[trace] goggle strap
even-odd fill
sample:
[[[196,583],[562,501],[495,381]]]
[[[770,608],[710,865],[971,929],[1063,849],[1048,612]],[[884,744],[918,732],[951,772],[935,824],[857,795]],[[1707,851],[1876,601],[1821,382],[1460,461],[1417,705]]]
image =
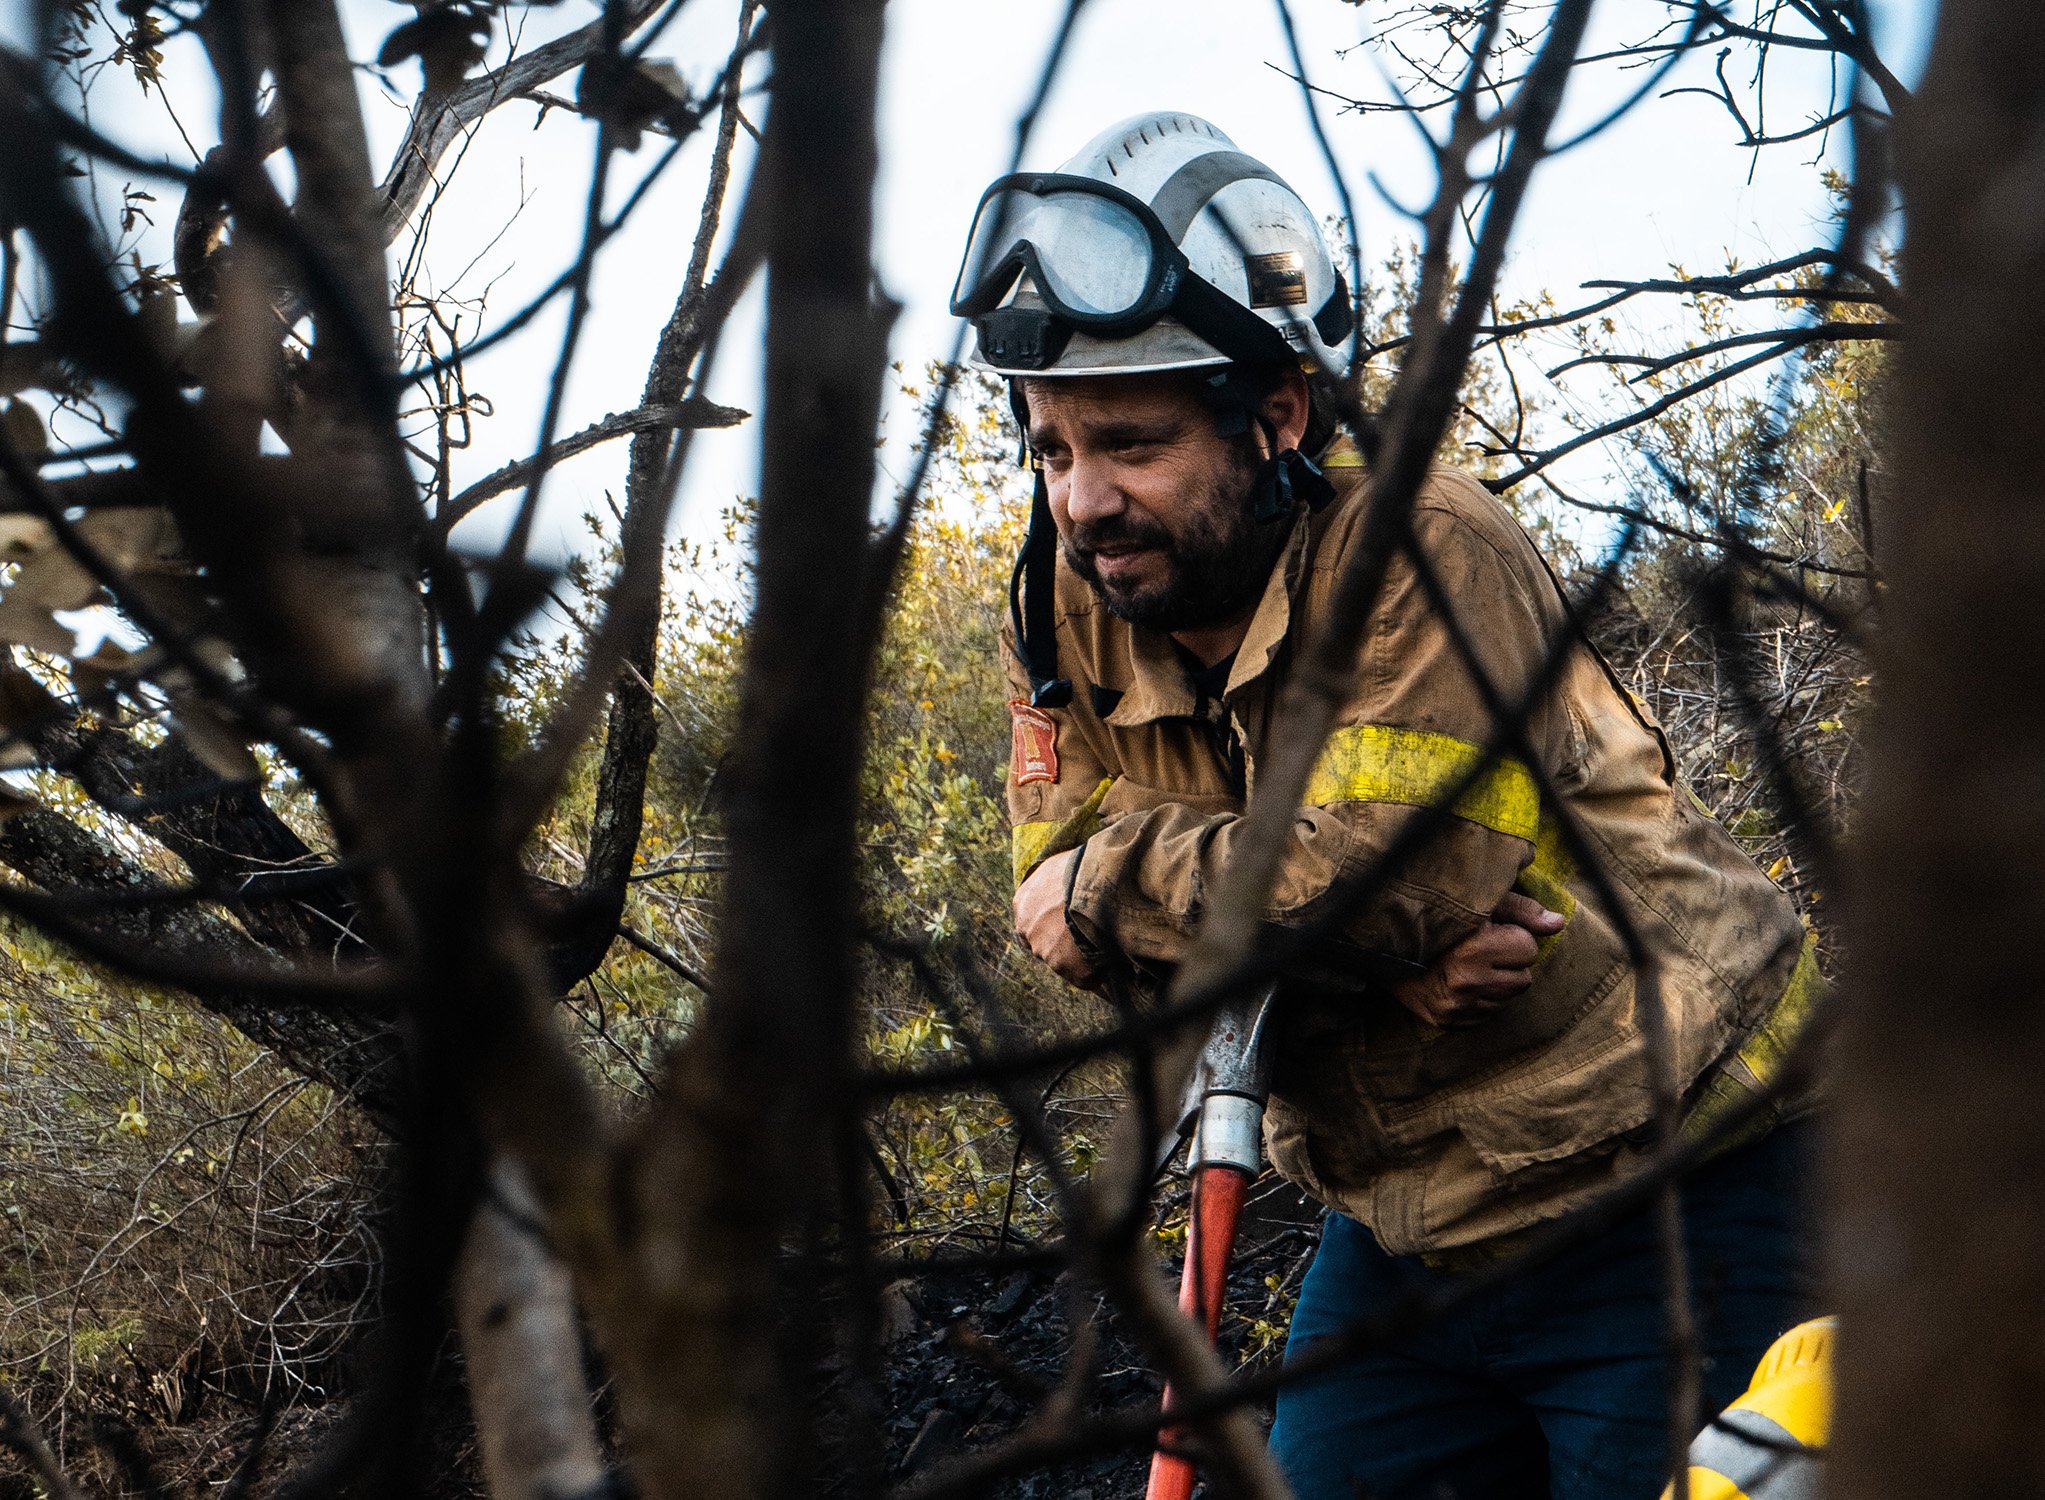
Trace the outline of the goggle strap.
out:
[[[1251,365],[1293,364],[1298,358],[1280,330],[1188,269],[1181,272],[1180,285],[1167,312],[1233,362]]]
[[[1335,284],[1329,298],[1313,316],[1311,322],[1323,344],[1331,348],[1339,347],[1354,331],[1354,312],[1351,302],[1351,293],[1343,273],[1338,269],[1335,275]]]
[[[1021,641],[1025,665],[1032,684],[1031,705],[1045,709],[1062,707],[1071,700],[1071,682],[1058,677],[1058,656],[1055,632],[1055,600],[1057,539],[1048,504],[1048,486],[1042,469],[1035,471],[1032,515],[1025,541],[1022,569]]]
[[[1222,188],[1242,180],[1265,180],[1290,189],[1281,177],[1264,164],[1243,153],[1216,151],[1201,155],[1181,166],[1153,195],[1148,206],[1172,244],[1181,245],[1194,220]]]

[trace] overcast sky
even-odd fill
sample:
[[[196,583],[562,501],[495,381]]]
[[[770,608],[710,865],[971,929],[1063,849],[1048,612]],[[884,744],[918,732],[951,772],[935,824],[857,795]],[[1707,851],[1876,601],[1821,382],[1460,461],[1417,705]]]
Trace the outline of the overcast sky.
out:
[[[1591,277],[1657,275],[1676,263],[1696,270],[1808,244],[1828,208],[1808,149],[1742,153],[1723,107],[1695,95],[1653,99],[1623,125],[1541,170],[1522,219],[1504,286],[1510,296],[1551,289],[1560,299]],[[1064,7],[1061,0],[890,0],[884,58],[877,256],[882,286],[904,305],[891,350],[911,371],[949,350],[953,328],[945,306],[968,218],[981,190],[1009,161],[1016,124]],[[1178,108],[1206,117],[1285,176],[1319,212],[1337,212],[1335,188],[1311,137],[1273,8],[1250,0],[1091,0],[1024,160],[1025,166],[1054,167],[1105,124],[1145,110]],[[475,139],[435,214],[428,269],[434,285],[466,295],[488,292],[488,315],[504,316],[571,259],[589,181],[594,126],[519,102],[501,109]],[[636,404],[654,339],[673,303],[695,225],[707,142],[697,142],[666,174],[633,225],[604,252],[593,317],[570,383],[565,431]],[[1367,262],[1378,259],[1412,229],[1369,183],[1373,175],[1394,200],[1420,204],[1432,180],[1412,124],[1393,116],[1344,113],[1328,121],[1358,208]],[[494,405],[463,465],[470,478],[531,450],[560,321],[556,315],[476,362],[470,380]],[[1305,57],[1314,82],[1352,97],[1387,98],[1378,52],[1357,45],[1383,6],[1296,0]],[[700,535],[734,494],[750,492],[757,472],[755,424],[700,438],[677,527]],[[557,555],[577,543],[579,515],[621,484],[622,444],[564,465],[551,480],[540,544]],[[707,87],[731,39],[736,6],[692,0],[655,54],[673,57],[691,83]],[[94,97],[95,117],[109,131],[151,153],[181,154],[162,103],[109,83]],[[759,409],[758,289],[728,335],[708,395],[755,412]],[[1931,0],[1877,0],[1886,54],[1914,79],[1928,32]],[[1823,94],[1822,64],[1778,52],[1771,94],[1777,128],[1808,115]],[[409,9],[381,0],[343,0],[353,51],[366,60]],[[203,148],[210,136],[210,103],[190,82],[200,71],[172,50],[170,90],[186,132]],[[1635,34],[1665,9],[1655,0],[1604,0],[1595,11],[1593,47]],[[1563,131],[1593,119],[1639,77],[1615,72],[1577,89],[1565,111]],[[404,108],[363,73],[377,159],[387,160],[403,129]],[[593,16],[588,0],[527,12],[527,43]],[[613,175],[615,202],[660,153],[653,137]],[[909,412],[896,411],[884,463],[897,473]],[[1708,80],[1710,56],[1694,57],[1665,88]],[[159,188],[167,231],[175,193]],[[169,258],[166,238],[145,247]]]

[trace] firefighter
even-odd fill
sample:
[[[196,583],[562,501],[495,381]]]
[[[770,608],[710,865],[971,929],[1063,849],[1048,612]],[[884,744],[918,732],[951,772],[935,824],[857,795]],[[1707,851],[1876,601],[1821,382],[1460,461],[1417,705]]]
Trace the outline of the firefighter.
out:
[[[1266,921],[1317,934],[1291,955],[1274,1033],[1267,1152],[1279,1171],[1331,1210],[1293,1317],[1288,1362],[1343,1328],[1497,1263],[1537,1227],[1624,1183],[1651,1155],[1655,1096],[1648,1037],[1663,1036],[1688,1135],[1703,1138],[1773,1081],[1820,985],[1798,914],[1684,786],[1661,728],[1581,632],[1542,556],[1500,503],[1465,472],[1437,466],[1418,495],[1410,529],[1427,568],[1395,555],[1356,649],[1354,680],[1309,781]],[[1240,830],[1283,689],[1365,532],[1367,455],[1338,430],[1304,367],[1341,373],[1353,302],[1309,209],[1275,173],[1198,117],[1160,112],[1112,125],[1059,171],[1003,177],[980,200],[952,304],[975,325],[977,363],[1008,378],[1037,496],[1004,630],[1011,703],[1014,924],[1034,956],[1077,985],[1119,972],[1159,981],[1185,955]],[[1300,1497],[1651,1496],[1665,1479],[1665,1312],[1656,1239],[1645,1218],[1627,1222],[1423,1329],[1283,1390],[1272,1444]],[[1775,1094],[1684,1188],[1684,1229],[1698,1300],[1707,1411],[1726,1404],[1774,1337],[1811,1314],[1799,1213],[1811,1091]],[[1359,900],[1351,888],[1448,788],[1463,787],[1438,827]],[[1530,761],[1575,819],[1619,909],[1578,862]],[[1518,706],[1526,748],[1487,757],[1500,729],[1487,701]],[[1629,928],[1652,962],[1629,959]]]

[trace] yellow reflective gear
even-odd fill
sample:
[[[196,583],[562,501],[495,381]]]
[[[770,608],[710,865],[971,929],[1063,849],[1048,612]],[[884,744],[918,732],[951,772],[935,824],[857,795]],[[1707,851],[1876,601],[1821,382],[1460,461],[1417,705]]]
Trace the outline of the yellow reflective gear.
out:
[[[1761,1084],[1767,1085],[1780,1070],[1796,1038],[1801,1035],[1826,988],[1817,966],[1815,933],[1807,937],[1796,966],[1783,993],[1761,1025],[1740,1049],[1738,1055]]]
[[[1565,931],[1577,908],[1577,898],[1568,883],[1577,873],[1576,864],[1562,843],[1559,822],[1552,818],[1541,818],[1537,834],[1535,858],[1521,870],[1515,882],[1516,889],[1538,901],[1548,910],[1564,918],[1564,928],[1538,940],[1535,967],[1539,967]]]
[[[1681,1127],[1684,1140],[1697,1140],[1708,1136],[1746,1099],[1777,1077],[1791,1048],[1828,989],[1816,961],[1816,934],[1809,934],[1785,989],[1738,1051],[1735,1059],[1754,1080],[1750,1087],[1736,1076],[1738,1070],[1723,1066],[1710,1073],[1705,1089]],[[1775,1112],[1766,1110],[1718,1146],[1721,1152],[1760,1139],[1775,1122]]]
[[[1424,807],[1435,805],[1482,764],[1485,752],[1480,746],[1445,735],[1378,724],[1367,724],[1338,729],[1328,739],[1309,779],[1304,801],[1313,806],[1347,802],[1382,802]],[[1456,816],[1510,836],[1534,841],[1540,824],[1539,792],[1533,774],[1517,760],[1501,758],[1476,777],[1450,809]]]
[[[1015,883],[1019,886],[1031,871],[1045,859],[1077,847],[1100,828],[1099,808],[1116,778],[1110,777],[1101,780],[1089,797],[1064,820],[1019,823],[1012,827],[1012,867]]]

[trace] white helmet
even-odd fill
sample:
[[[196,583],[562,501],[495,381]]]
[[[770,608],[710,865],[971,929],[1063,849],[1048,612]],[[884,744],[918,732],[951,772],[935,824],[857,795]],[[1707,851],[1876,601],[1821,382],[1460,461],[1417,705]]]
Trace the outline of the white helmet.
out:
[[[1227,135],[1197,116],[1167,111],[1138,116],[1104,130],[1056,173],[1020,173],[997,180],[982,197],[952,297],[952,312],[973,319],[978,337],[973,363],[1009,376],[1068,376],[1186,369],[1240,363],[1304,362],[1342,373],[1353,319],[1348,286],[1331,261],[1315,219],[1298,195],[1266,165],[1236,150]]]

